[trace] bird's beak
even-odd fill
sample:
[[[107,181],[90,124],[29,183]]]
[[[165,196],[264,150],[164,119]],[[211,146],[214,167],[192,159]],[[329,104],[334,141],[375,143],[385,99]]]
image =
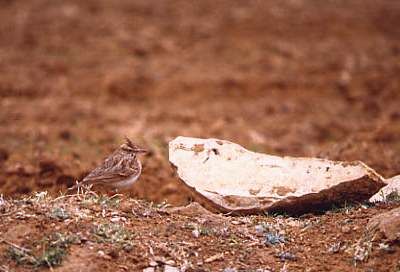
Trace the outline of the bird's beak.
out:
[[[145,154],[149,152],[148,150],[139,148],[134,150],[136,151],[134,152],[139,153],[144,153]]]

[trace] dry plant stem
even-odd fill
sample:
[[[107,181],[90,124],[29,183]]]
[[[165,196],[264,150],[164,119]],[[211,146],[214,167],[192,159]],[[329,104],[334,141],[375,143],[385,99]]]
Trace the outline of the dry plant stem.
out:
[[[4,243],[20,250],[25,252],[29,252],[30,250],[27,249],[19,246],[13,243],[3,239],[2,240],[1,238],[0,243]]]
[[[52,266],[51,265],[48,261],[47,259],[46,262],[51,272],[52,271],[53,272],[54,271]]]
[[[1,241],[0,239],[0,243],[4,243],[15,248],[16,248],[21,251],[34,262],[36,261],[35,257],[34,257],[27,252],[29,252],[31,251],[27,249],[19,246],[13,243],[3,239]],[[51,268],[50,265],[49,267]]]
[[[110,200],[116,197],[120,197],[124,195],[122,194],[115,194],[109,197]]]
[[[50,201],[52,203],[53,203],[66,198],[74,197],[78,196],[78,194],[75,194],[71,195],[64,195],[56,198]]]
[[[90,190],[86,190],[85,192],[81,191],[79,191],[79,188],[77,194],[68,195],[64,195],[56,198],[50,201],[52,203],[62,199],[73,197],[78,197],[78,198],[83,194],[90,194],[96,196],[94,197],[98,197],[98,195],[94,192]]]

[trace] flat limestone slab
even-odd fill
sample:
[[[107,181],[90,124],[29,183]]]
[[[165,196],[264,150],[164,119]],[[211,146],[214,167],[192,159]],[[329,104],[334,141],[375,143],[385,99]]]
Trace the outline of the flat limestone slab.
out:
[[[387,185],[380,189],[376,194],[371,197],[369,201],[372,202],[380,202],[394,200],[400,200],[400,175],[388,179],[384,181],[388,184]]]
[[[193,191],[203,205],[214,211],[238,214],[253,214],[265,212],[284,212],[296,214],[326,208],[334,204],[339,205],[346,202],[362,201],[368,199],[381,188],[385,185],[382,177],[362,162],[342,162],[313,158],[301,158],[273,156],[250,151],[237,144],[222,140],[214,139],[204,139],[185,137],[178,137],[169,143],[169,160],[176,169],[178,177],[189,188]]]

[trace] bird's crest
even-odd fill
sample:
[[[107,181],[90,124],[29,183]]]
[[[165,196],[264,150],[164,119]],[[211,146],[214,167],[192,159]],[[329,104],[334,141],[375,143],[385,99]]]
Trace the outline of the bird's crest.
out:
[[[129,147],[134,148],[136,147],[130,139],[126,136],[125,137],[126,143]]]
[[[126,143],[121,146],[123,147],[121,148],[126,149],[130,151],[133,151],[137,153],[147,153],[148,151],[142,148],[137,145],[135,145],[126,135],[125,137]]]

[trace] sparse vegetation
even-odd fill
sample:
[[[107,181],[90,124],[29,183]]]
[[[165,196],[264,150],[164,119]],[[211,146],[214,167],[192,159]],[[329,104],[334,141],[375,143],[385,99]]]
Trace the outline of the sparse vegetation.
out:
[[[269,246],[272,246],[278,244],[285,243],[286,241],[285,237],[282,235],[281,235],[276,232],[269,232],[265,234],[265,244]]]
[[[192,230],[192,233],[194,237],[205,236],[209,236],[214,235],[216,234],[216,230],[212,228],[205,225],[191,224],[187,224],[186,227],[187,229]]]
[[[51,218],[59,220],[64,220],[70,218],[70,216],[68,212],[63,208],[59,207],[56,207],[52,209],[50,215]]]
[[[134,234],[123,226],[119,224],[109,223],[103,223],[93,227],[92,233],[93,233],[95,241],[101,243],[106,243],[119,246],[125,250],[129,251],[133,248],[133,244],[132,239]]]
[[[390,202],[400,202],[400,195],[398,191],[396,190],[393,191],[386,196],[385,201]]]
[[[365,241],[361,241],[357,242],[354,246],[354,250],[353,261],[355,266],[356,266],[360,263],[358,262],[363,262],[367,261],[372,251],[372,242],[367,240],[363,240]]]
[[[265,239],[264,242],[266,245],[271,246],[278,244],[282,244],[286,242],[286,240],[285,236],[279,233],[279,225],[274,226],[270,224],[263,222],[262,223],[255,226],[256,231],[259,235],[263,235]]]
[[[373,232],[364,232],[361,238],[355,243],[352,246],[348,247],[346,251],[353,254],[352,260],[355,267],[356,266],[360,264],[360,263],[368,261],[373,249]]]
[[[46,266],[50,268],[60,265],[67,254],[69,245],[73,243],[77,243],[81,240],[76,236],[71,234],[59,233],[54,233],[48,237],[45,237],[40,243],[40,247],[42,250],[42,254],[38,254],[34,255],[32,250],[27,249],[14,245],[10,245],[7,251],[8,257],[15,261],[18,265],[27,265],[33,267],[33,268],[42,266]]]
[[[99,205],[104,208],[116,208],[119,206],[120,202],[120,195],[117,194],[110,197],[111,196],[103,195],[99,195],[93,192],[89,189],[88,188],[84,190],[90,193],[87,193],[83,194],[84,196],[82,200],[81,204],[86,207],[90,207],[93,205]]]
[[[10,246],[7,250],[7,254],[9,258],[13,259],[17,264],[27,264],[34,265],[37,263],[37,259],[33,256],[29,254],[30,250],[25,249],[14,246]]]
[[[25,237],[22,242],[8,241],[4,240],[0,245],[5,244],[4,250],[0,257],[0,261],[7,272],[19,267],[30,269],[51,268],[63,265],[71,250],[71,244],[79,244],[79,250],[93,254],[98,258],[94,262],[101,260],[117,264],[132,257],[156,266],[170,265],[178,267],[212,267],[227,263],[244,262],[250,259],[254,262],[258,261],[257,256],[264,254],[275,257],[278,266],[304,263],[310,254],[320,254],[311,247],[315,242],[316,235],[328,245],[323,250],[328,253],[335,253],[335,258],[343,258],[357,268],[363,267],[380,254],[391,254],[397,256],[399,246],[383,242],[373,242],[373,237],[367,236],[362,229],[352,230],[359,219],[356,215],[380,208],[376,206],[366,209],[348,209],[311,218],[294,218],[282,216],[220,217],[215,218],[201,214],[191,217],[166,213],[167,205],[162,203],[163,210],[157,205],[147,202],[133,200],[124,196],[106,196],[97,194],[89,190],[83,190],[73,195],[63,195],[54,199],[45,193],[38,193],[20,200],[2,200],[7,207],[8,220],[0,221],[1,229],[9,229],[20,221],[30,226],[30,232],[38,226],[51,224],[52,227]],[[336,226],[338,223],[359,234],[351,236],[350,240],[343,240],[342,228],[332,229],[338,232],[333,239],[320,235],[329,223]],[[120,207],[126,209],[121,213]],[[363,216],[364,224],[367,217]],[[299,245],[304,249],[299,251]],[[199,260],[205,260],[202,265]],[[363,239],[357,238],[362,234]]]

